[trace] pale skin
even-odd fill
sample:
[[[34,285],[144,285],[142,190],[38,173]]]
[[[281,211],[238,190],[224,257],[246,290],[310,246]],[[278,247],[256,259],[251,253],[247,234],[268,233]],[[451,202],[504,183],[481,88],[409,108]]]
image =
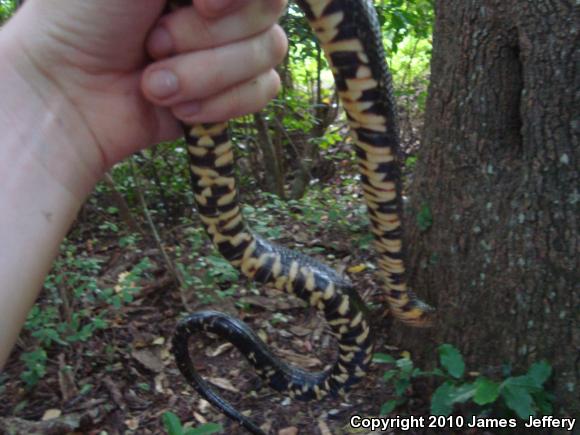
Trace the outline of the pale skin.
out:
[[[159,142],[179,138],[181,131],[177,118],[186,122],[217,122],[259,110],[275,95],[279,87],[279,79],[273,68],[282,60],[286,50],[286,39],[282,30],[275,24],[285,5],[285,0],[194,0],[192,6],[162,16],[165,0],[27,0],[22,8],[0,31],[0,369],[5,364],[29,310],[36,299],[60,245],[82,204],[97,182],[112,165],[140,149]]]

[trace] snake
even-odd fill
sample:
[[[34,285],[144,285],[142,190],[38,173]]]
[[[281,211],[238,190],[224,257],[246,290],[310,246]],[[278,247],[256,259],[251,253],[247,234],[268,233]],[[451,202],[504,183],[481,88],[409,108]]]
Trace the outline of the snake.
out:
[[[243,217],[235,171],[234,151],[226,123],[182,124],[189,157],[189,166],[195,203],[204,229],[218,252],[246,277],[299,297],[325,317],[331,333],[336,339],[337,355],[333,365],[319,372],[309,372],[279,360],[247,324],[230,315],[211,310],[192,313],[179,322],[172,340],[172,349],[178,368],[188,382],[201,396],[251,433],[264,434],[261,428],[215,392],[194,368],[188,347],[191,336],[200,333],[212,333],[233,344],[250,363],[258,374],[271,388],[298,400],[315,400],[343,395],[366,375],[372,360],[374,345],[369,312],[350,280],[313,258],[266,240],[251,230]],[[428,326],[433,322],[434,309],[424,302],[408,287],[403,239],[400,142],[391,76],[386,63],[379,21],[372,0],[297,0],[321,46],[334,76],[336,89],[347,117],[349,131],[357,157],[362,190],[374,239],[378,273],[389,307],[394,317],[409,325],[419,327]],[[184,0],[173,0],[171,6],[178,7],[191,3]]]

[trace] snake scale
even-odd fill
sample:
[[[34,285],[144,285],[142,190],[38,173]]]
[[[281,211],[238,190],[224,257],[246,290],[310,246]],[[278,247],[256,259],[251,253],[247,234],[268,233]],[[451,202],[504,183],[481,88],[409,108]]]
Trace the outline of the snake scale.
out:
[[[221,254],[247,277],[296,295],[323,313],[337,342],[338,356],[331,368],[317,373],[307,372],[280,361],[250,329],[246,324],[228,315],[214,311],[204,311],[191,314],[180,322],[173,339],[173,350],[179,369],[198,393],[232,419],[254,434],[264,434],[261,429],[213,391],[194,369],[188,350],[189,336],[201,331],[214,333],[235,345],[270,387],[297,399],[308,400],[343,394],[364,376],[372,359],[373,345],[367,310],[351,283],[327,266],[302,254],[266,241],[251,231],[243,219],[235,176],[234,151],[228,135],[227,123],[184,125],[195,201],[206,232]],[[358,159],[363,191],[373,232],[383,286],[392,314],[403,322],[415,326],[428,326],[432,317],[432,309],[417,298],[407,286],[404,259],[398,129],[390,74],[387,68],[378,19],[371,0],[297,0],[323,49],[333,73],[339,97],[346,112]],[[191,1],[172,1],[174,6],[185,5]]]

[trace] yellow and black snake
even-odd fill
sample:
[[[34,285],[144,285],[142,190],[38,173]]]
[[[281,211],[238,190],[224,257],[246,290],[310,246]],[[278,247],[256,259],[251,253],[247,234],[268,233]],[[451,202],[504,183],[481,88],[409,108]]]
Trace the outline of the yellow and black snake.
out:
[[[309,257],[264,240],[249,229],[242,216],[234,170],[234,155],[226,123],[184,126],[189,154],[195,201],[205,230],[220,253],[246,276],[296,295],[323,313],[338,343],[338,358],[330,369],[317,373],[310,373],[286,364],[273,355],[259,338],[241,321],[219,312],[207,311],[192,314],[179,323],[173,342],[173,350],[179,369],[196,390],[211,403],[252,433],[263,434],[262,430],[216,394],[194,369],[188,350],[189,336],[200,331],[212,332],[233,343],[250,362],[271,387],[298,399],[309,400],[342,394],[365,375],[373,354],[373,346],[366,309],[350,282],[328,267]],[[378,263],[391,311],[399,320],[415,326],[424,326],[430,323],[432,309],[418,299],[407,286],[404,259],[398,130],[390,74],[387,69],[378,19],[371,0],[298,0],[299,4],[320,42],[333,72],[340,99],[346,111],[360,166],[362,185],[378,256]],[[172,2],[178,5],[190,2],[181,0]]]

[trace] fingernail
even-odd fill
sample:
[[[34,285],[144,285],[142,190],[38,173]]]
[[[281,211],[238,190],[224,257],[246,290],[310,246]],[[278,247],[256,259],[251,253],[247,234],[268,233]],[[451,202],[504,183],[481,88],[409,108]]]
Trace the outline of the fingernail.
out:
[[[174,50],[173,39],[171,35],[168,30],[164,26],[158,27],[151,33],[149,43],[149,48],[153,55],[160,56],[165,56],[171,54]]]
[[[148,88],[152,95],[158,98],[166,98],[177,92],[179,87],[177,76],[172,72],[165,69],[157,70],[149,74],[148,80]]]
[[[196,101],[190,101],[192,102],[185,103],[180,105],[175,108],[174,112],[176,116],[182,118],[186,118],[198,114],[201,110],[201,103]]]
[[[209,8],[214,12],[220,12],[226,9],[232,4],[232,0],[214,0],[208,3],[208,8]]]

